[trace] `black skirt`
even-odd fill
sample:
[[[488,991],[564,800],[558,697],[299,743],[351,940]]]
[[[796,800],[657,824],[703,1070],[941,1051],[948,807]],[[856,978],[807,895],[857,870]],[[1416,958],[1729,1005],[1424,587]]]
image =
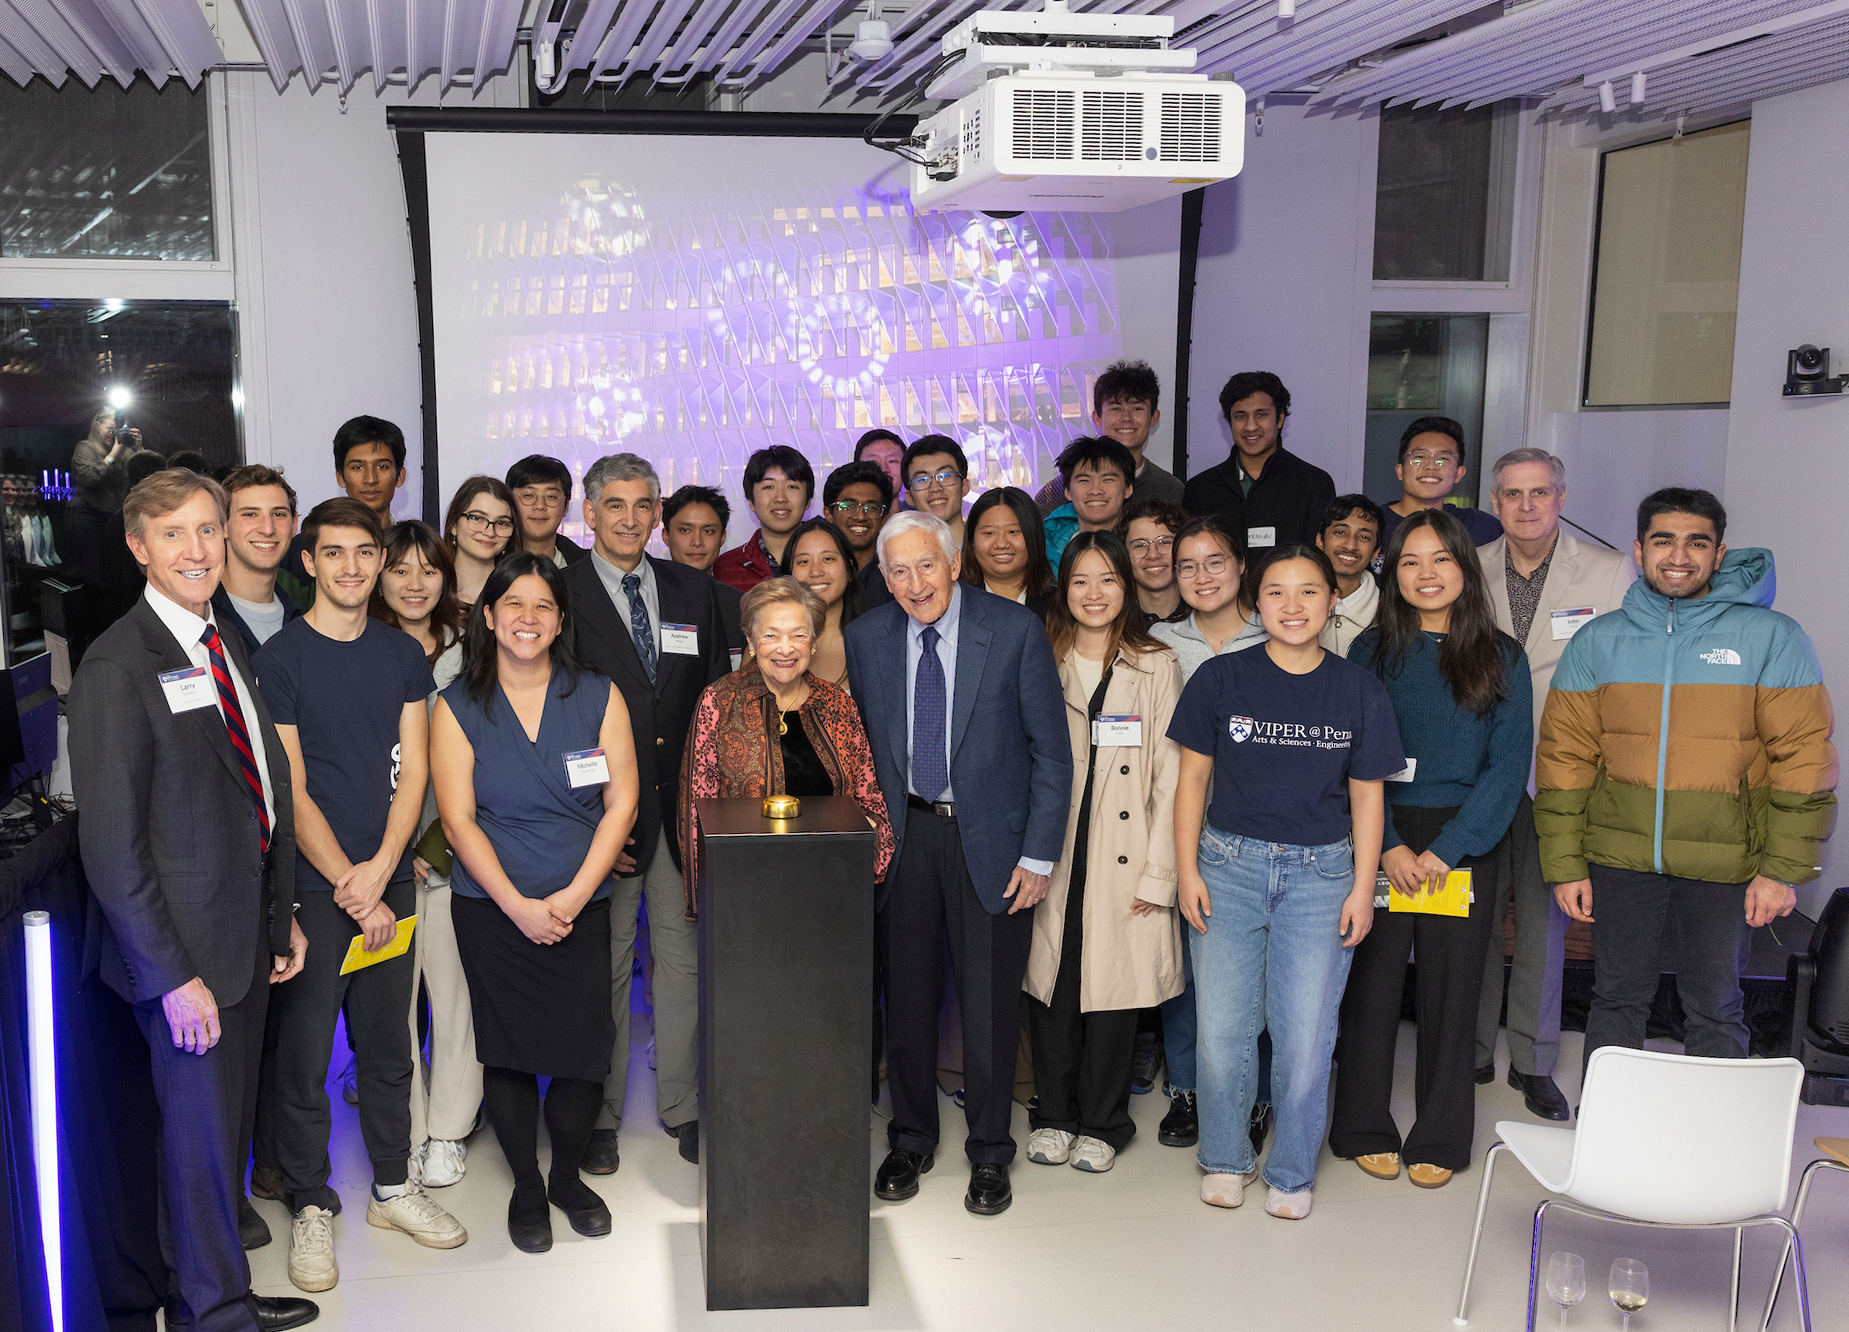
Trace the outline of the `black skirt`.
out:
[[[615,1037],[612,1007],[610,901],[589,902],[573,923],[570,935],[555,945],[534,945],[491,899],[453,896],[453,928],[471,999],[477,1059],[484,1065],[540,1075],[603,1082],[608,1075]]]

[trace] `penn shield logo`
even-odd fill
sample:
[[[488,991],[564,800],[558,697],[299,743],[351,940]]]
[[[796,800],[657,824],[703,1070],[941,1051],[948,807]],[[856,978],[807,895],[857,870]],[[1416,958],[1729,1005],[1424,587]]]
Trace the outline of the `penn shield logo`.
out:
[[[1742,659],[1738,652],[1729,648],[1716,648],[1700,654],[1701,659],[1708,664],[1719,666],[1739,666],[1743,664]]]
[[[1241,743],[1250,738],[1254,730],[1254,722],[1252,718],[1244,716],[1231,716],[1228,723],[1228,735],[1236,743]]]

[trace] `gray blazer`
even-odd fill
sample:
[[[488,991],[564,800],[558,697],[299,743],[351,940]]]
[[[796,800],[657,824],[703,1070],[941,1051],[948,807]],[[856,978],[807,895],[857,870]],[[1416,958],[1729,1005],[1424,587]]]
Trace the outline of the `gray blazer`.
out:
[[[149,1002],[199,976],[222,1008],[244,998],[258,969],[258,948],[287,955],[295,890],[295,855],[290,768],[238,634],[220,635],[231,661],[250,689],[268,761],[275,815],[270,856],[261,852],[257,820],[235,751],[216,707],[172,714],[157,675],[192,663],[144,598],[87,650],[69,694],[69,743],[82,858],[93,896],[85,965],[131,1003]]]

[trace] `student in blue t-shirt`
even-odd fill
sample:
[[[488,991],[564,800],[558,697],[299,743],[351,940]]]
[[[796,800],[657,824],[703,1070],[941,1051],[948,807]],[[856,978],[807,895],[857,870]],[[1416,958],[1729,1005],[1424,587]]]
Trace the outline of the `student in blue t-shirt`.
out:
[[[1397,1179],[1403,1155],[1411,1183],[1436,1189],[1469,1164],[1474,1132],[1475,1020],[1499,887],[1496,849],[1507,831],[1527,782],[1532,742],[1532,691],[1528,663],[1520,644],[1497,628],[1482,568],[1465,525],[1441,509],[1408,517],[1390,542],[1377,622],[1354,641],[1348,656],[1382,680],[1391,697],[1409,765],[1387,785],[1392,807],[1380,863],[1396,892],[1412,899],[1443,886],[1453,869],[1471,873],[1474,898],[1463,917],[1403,911],[1386,915],[1358,948],[1343,1005],[1330,1147],[1376,1179]],[[1416,947],[1418,1040],[1415,1125],[1402,1140],[1390,1108],[1400,1006],[1408,957]]]
[[[1375,881],[1384,824],[1383,780],[1405,766],[1390,699],[1378,679],[1318,645],[1336,595],[1336,577],[1327,557],[1313,546],[1292,545],[1270,551],[1251,580],[1268,640],[1261,649],[1214,657],[1199,668],[1185,688],[1167,733],[1183,748],[1175,818],[1180,907],[1190,926],[1198,1021],[1197,1072],[1203,1202],[1236,1208],[1259,1170],[1247,1127],[1256,1092],[1258,1032],[1270,1029],[1277,1134],[1266,1163],[1267,1213],[1287,1220],[1307,1217],[1326,1116],[1326,1098],[1339,1008],[1355,946],[1372,926]]]

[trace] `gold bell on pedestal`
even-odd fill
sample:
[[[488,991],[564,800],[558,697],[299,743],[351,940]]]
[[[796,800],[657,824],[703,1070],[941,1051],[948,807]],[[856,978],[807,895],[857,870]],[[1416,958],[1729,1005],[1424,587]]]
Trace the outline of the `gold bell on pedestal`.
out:
[[[778,820],[798,818],[800,810],[800,803],[797,797],[779,794],[767,797],[763,802],[762,813],[764,817]]]

